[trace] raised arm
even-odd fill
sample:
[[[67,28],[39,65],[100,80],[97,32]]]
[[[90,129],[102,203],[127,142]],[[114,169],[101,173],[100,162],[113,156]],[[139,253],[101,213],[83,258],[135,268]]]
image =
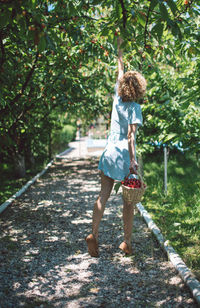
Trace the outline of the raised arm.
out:
[[[123,57],[123,52],[121,48],[120,47],[123,41],[121,37],[120,36],[117,38],[118,54],[118,80],[123,76],[124,72]]]

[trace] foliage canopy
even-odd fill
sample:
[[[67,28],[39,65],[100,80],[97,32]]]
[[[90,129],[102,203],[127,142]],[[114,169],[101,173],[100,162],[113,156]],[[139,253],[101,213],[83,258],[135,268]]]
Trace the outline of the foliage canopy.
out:
[[[145,122],[144,128],[139,137],[139,141],[143,146],[143,151],[151,151],[156,143],[170,145],[179,144],[183,149],[198,150],[200,130],[199,125],[199,70],[200,66],[199,57],[199,7],[196,1],[180,0],[176,1],[144,0],[140,1],[120,0],[116,1],[108,0],[90,0],[86,1],[78,0],[45,1],[33,0],[22,1],[2,0],[0,12],[0,80],[1,84],[0,101],[0,157],[2,161],[18,161],[27,153],[33,153],[45,151],[47,144],[51,143],[51,135],[54,128],[59,126],[59,114],[65,114],[70,123],[71,118],[79,118],[88,122],[102,114],[108,121],[112,103],[112,96],[116,75],[117,37],[120,33],[124,40],[123,46],[125,66],[126,70],[134,68],[140,70],[145,76],[148,81],[148,91],[143,103],[143,111]]]

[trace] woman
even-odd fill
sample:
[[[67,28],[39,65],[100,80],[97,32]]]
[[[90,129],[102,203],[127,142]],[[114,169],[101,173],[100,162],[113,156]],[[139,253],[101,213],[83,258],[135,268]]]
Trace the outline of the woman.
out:
[[[137,174],[138,165],[136,159],[136,138],[137,128],[142,125],[142,115],[140,105],[134,101],[136,101],[144,96],[146,88],[146,80],[141,74],[135,71],[129,71],[124,74],[124,69],[122,57],[122,50],[119,48],[122,42],[121,38],[118,38],[118,76],[117,83],[115,87],[115,95],[113,105],[111,120],[111,127],[107,145],[100,159],[98,170],[101,170],[101,190],[97,200],[94,205],[92,227],[92,233],[87,236],[86,239],[89,254],[93,257],[98,257],[98,231],[100,222],[103,215],[106,203],[111,193],[115,179],[121,182],[128,173]],[[124,240],[120,245],[119,248],[127,254],[132,254],[131,240],[133,223],[134,210],[135,209],[124,201],[123,208]]]

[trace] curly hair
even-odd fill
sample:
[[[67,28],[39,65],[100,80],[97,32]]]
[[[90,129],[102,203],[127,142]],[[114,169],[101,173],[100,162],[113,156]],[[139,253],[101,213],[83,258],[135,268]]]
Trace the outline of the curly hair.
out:
[[[139,72],[135,71],[127,71],[119,80],[118,95],[120,96],[123,102],[137,101],[144,96],[146,89],[146,87],[147,83],[145,79]]]

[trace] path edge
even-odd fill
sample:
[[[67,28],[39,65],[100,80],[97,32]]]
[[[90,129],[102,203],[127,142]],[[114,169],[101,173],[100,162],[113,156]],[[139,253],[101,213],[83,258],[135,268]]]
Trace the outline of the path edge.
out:
[[[167,255],[169,259],[183,280],[190,290],[194,298],[199,306],[200,306],[200,283],[189,269],[181,258],[176,252],[173,247],[169,245],[169,241],[164,239],[164,238],[160,230],[157,226],[153,221],[150,215],[141,203],[137,203],[136,206],[141,216],[142,216],[148,227],[152,232],[156,238],[159,243],[161,247]]]
[[[31,185],[36,182],[36,180],[44,174],[54,162],[55,160],[55,158],[51,160],[42,171],[35,176],[30,180],[18,191],[14,194],[8,199],[3,203],[0,206],[0,214],[10,205],[11,205],[14,200],[22,195],[29,187]]]
[[[73,150],[73,147],[69,147],[69,148],[65,150],[65,151],[58,154],[49,162],[43,170],[26,183],[19,191],[14,194],[8,199],[3,203],[0,206],[0,214],[10,205],[12,204],[14,200],[22,195],[29,187],[31,185],[36,182],[36,180],[42,176],[57,159],[62,158],[63,153],[65,156]]]
[[[166,253],[169,259],[183,280],[190,290],[196,302],[200,305],[200,282],[195,278],[194,274],[190,271],[186,265],[180,257],[176,252],[173,247],[169,245],[169,241],[165,240],[160,230],[157,226],[153,221],[150,215],[141,203],[137,203],[136,206],[141,216],[142,216],[148,227],[152,232],[158,241],[162,248]],[[11,205],[14,200],[22,195],[29,187],[31,185],[40,177],[45,173],[54,162],[62,153],[60,153],[53,159],[48,163],[44,169],[25,184],[19,191],[14,194],[7,200],[2,204],[0,206],[0,214],[10,205]],[[71,150],[69,147],[68,151],[70,152]]]

